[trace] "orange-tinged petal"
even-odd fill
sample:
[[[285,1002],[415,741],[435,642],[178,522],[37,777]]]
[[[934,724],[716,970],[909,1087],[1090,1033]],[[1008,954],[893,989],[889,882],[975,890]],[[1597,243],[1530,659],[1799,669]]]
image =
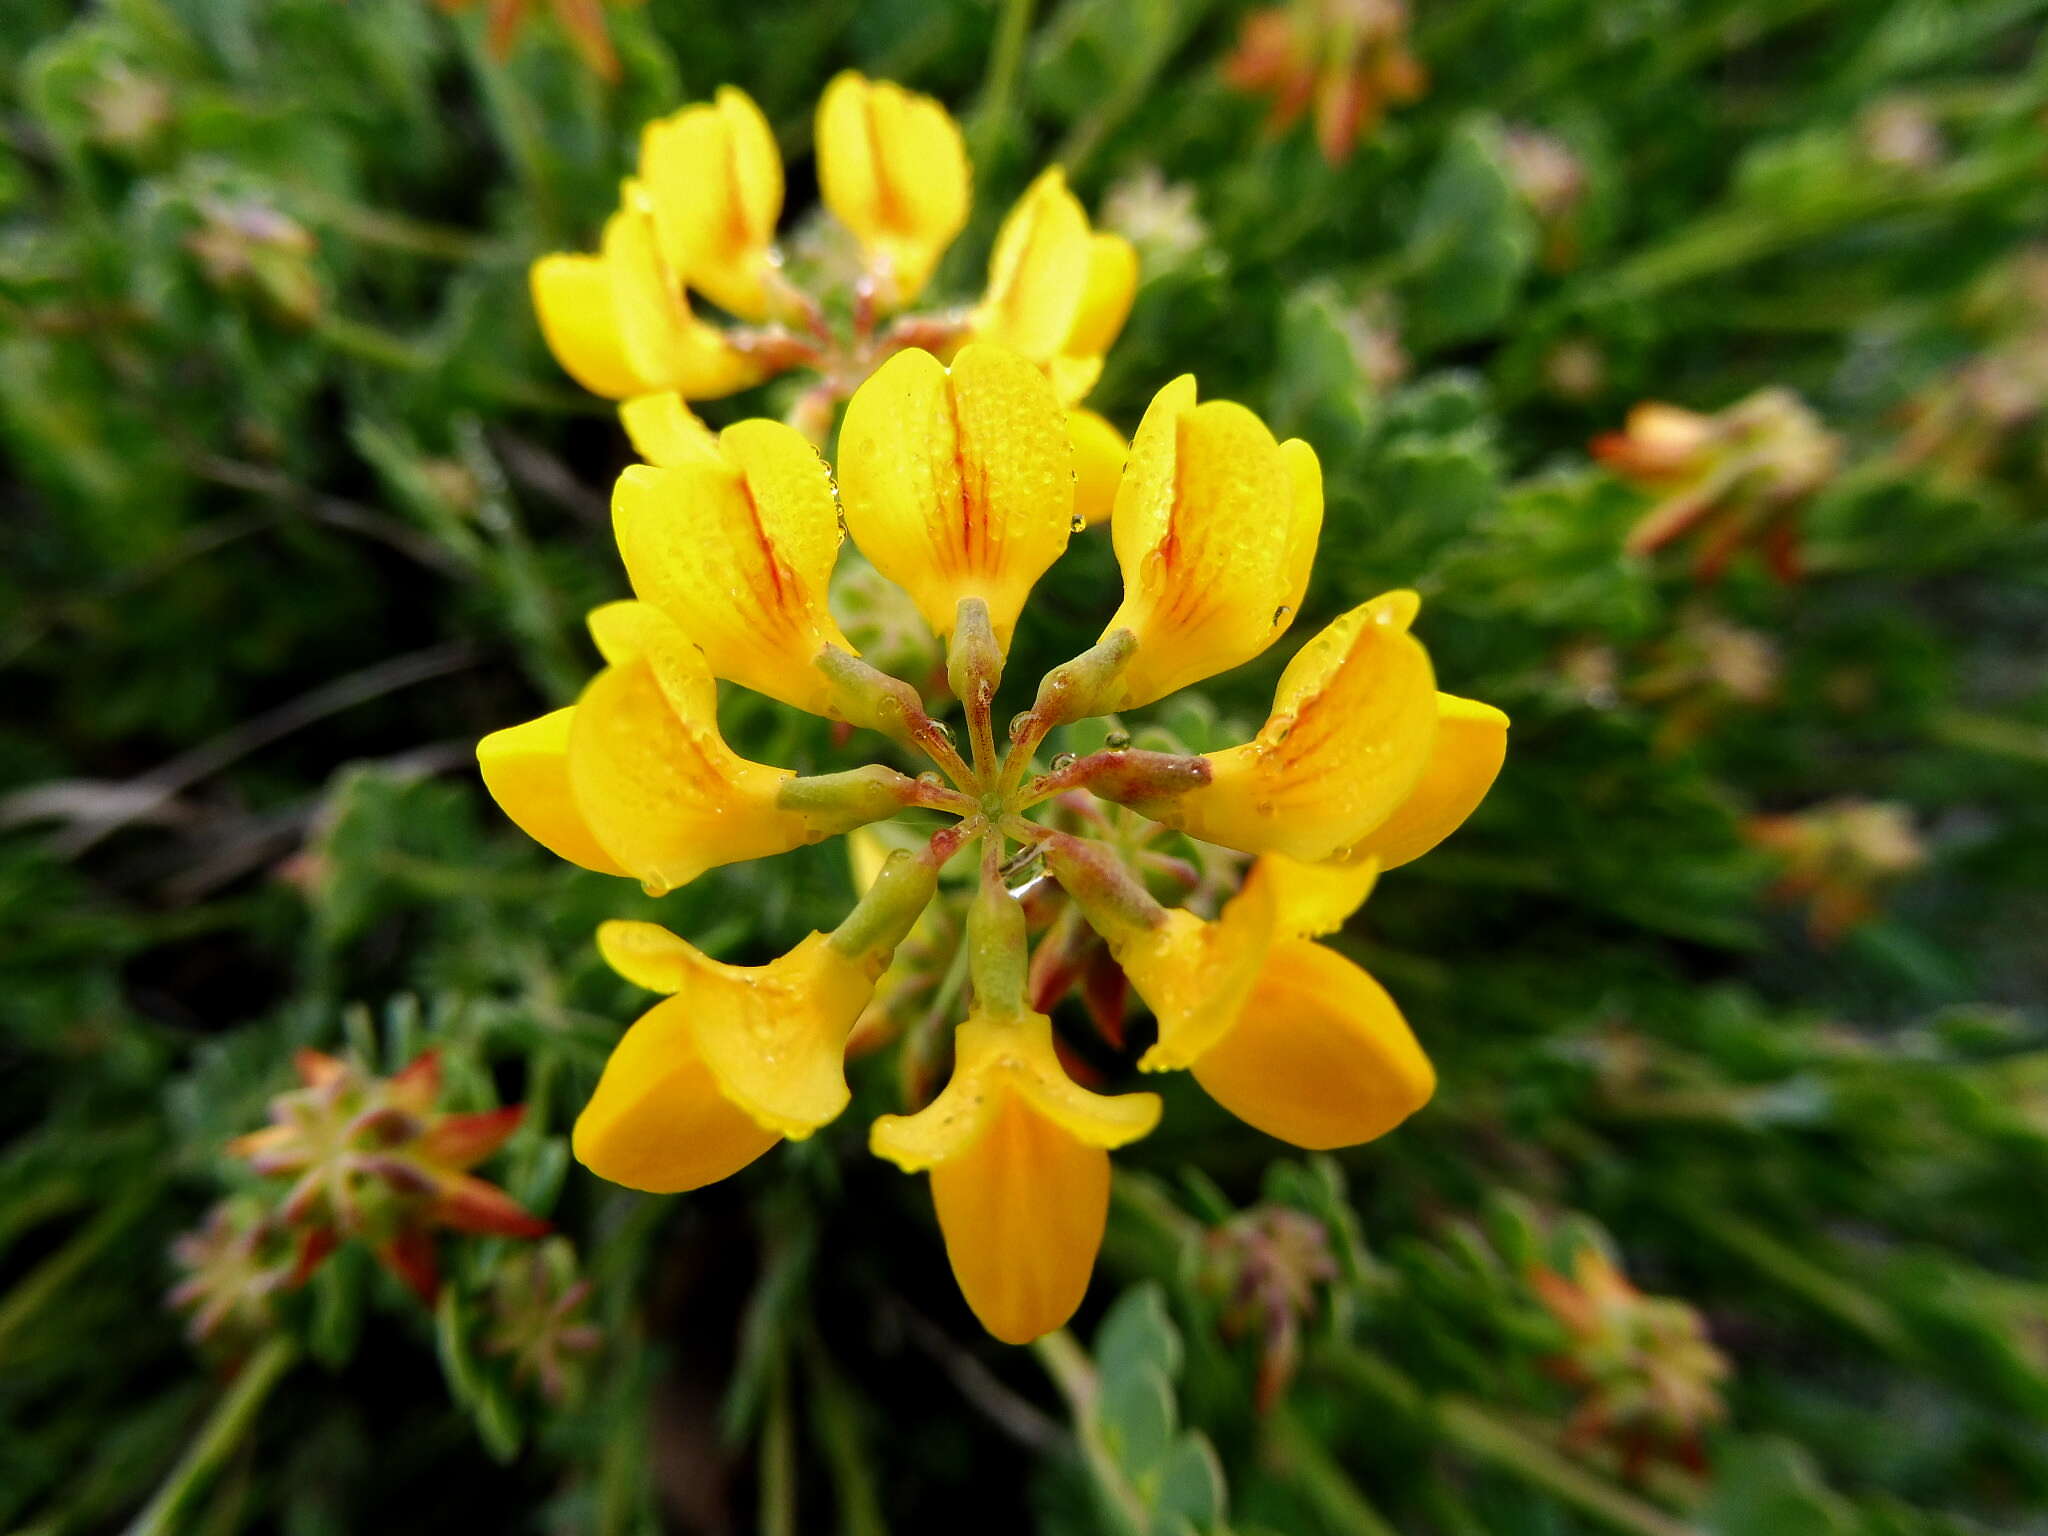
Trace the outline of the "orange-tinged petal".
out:
[[[1335,951],[1310,942],[1291,940],[1275,945],[1235,1026],[1193,1064],[1193,1075],[1219,1103],[1246,1122],[1296,1146],[1321,1150],[1358,1144],[1386,1133],[1427,1102],[1435,1089],[1434,1071],[1392,999],[1369,974]]]
[[[901,351],[866,381],[849,402],[840,435],[840,486],[848,526],[868,559],[909,594],[935,632],[950,634],[960,599],[975,595],[987,601],[997,641],[1006,646],[1030,587],[1063,550],[1071,534],[1074,511],[1073,453],[1065,418],[1043,373],[1018,354],[984,343],[961,350],[949,369],[921,350]]]
[[[784,193],[782,166],[771,127],[749,95],[733,87],[720,87],[713,104],[696,104],[647,124],[642,134],[640,172],[647,191],[663,255],[671,269],[696,290],[731,313],[752,320],[764,319],[770,307],[765,281],[771,269],[770,253]]]
[[[1439,692],[1437,727],[1429,757],[1415,788],[1382,824],[1342,854],[1346,862],[1372,861],[1381,870],[1398,867],[1428,852],[1462,825],[1483,800],[1504,765],[1509,718],[1493,706]]]
[[[1138,428],[1115,501],[1111,533],[1125,584],[1124,601],[1104,631],[1131,630],[1138,650],[1122,675],[1119,708],[1136,708],[1254,657],[1286,631],[1301,600],[1321,518],[1321,480],[1312,451],[1296,441],[1282,446],[1252,412],[1227,400],[1197,404],[1195,381],[1186,375],[1161,389]]]
[[[814,661],[827,646],[853,650],[826,606],[828,588],[842,535],[829,472],[808,441],[786,424],[751,419],[724,430],[716,454],[662,467],[634,465],[615,485],[612,516],[619,549],[636,592],[677,624],[701,650],[712,673],[814,713],[829,714],[831,695]]]
[[[1379,865],[1368,857],[1353,863],[1306,864],[1277,854],[1262,855],[1247,878],[1248,885],[1257,880],[1271,886],[1275,932],[1290,938],[1314,938],[1337,931],[1364,902],[1377,880]]]
[[[682,396],[671,391],[626,399],[619,407],[620,420],[636,452],[649,464],[666,467],[718,456],[718,438],[690,409]]]
[[[758,383],[765,375],[761,365],[729,344],[722,332],[693,315],[678,277],[662,258],[643,190],[628,182],[620,209],[606,224],[602,245],[604,262],[611,279],[614,309],[628,366],[643,382],[629,394],[671,390],[691,399],[717,398]]]
[[[1068,1077],[1055,1052],[1050,1020],[1042,1014],[1024,1014],[1013,1017],[973,1016],[955,1030],[955,1068],[946,1088],[924,1109],[910,1116],[883,1115],[871,1127],[870,1150],[910,1173],[932,1168],[965,1154],[987,1129],[1007,1096],[1018,1097],[1040,1117],[1059,1125],[1067,1134],[1088,1145],[1109,1149],[1140,1139],[1157,1124],[1160,1099],[1150,1092],[1105,1096],[1080,1087]]]
[[[989,1333],[1005,1343],[1024,1344],[1065,1324],[1084,1298],[1106,1224],[1110,1179],[1109,1154],[1082,1142],[1014,1096],[1006,1096],[983,1135],[962,1155],[931,1170],[932,1195],[952,1271],[970,1308]]]
[[[713,961],[688,945],[683,961],[686,973],[676,999],[690,1004],[696,1045],[723,1094],[765,1127],[791,1139],[803,1139],[838,1116],[850,1099],[843,1068],[846,1040],[872,995],[875,972],[847,956],[823,933],[813,933],[787,954],[763,967],[737,967]]]
[[[1107,1150],[1144,1136],[1158,1121],[1160,1102],[1154,1094],[1097,1095],[1071,1082],[1058,1062],[1048,1018],[1030,1014],[1006,1018],[973,1016],[956,1031],[956,1063],[952,1079],[934,1102],[916,1115],[879,1117],[871,1132],[871,1149],[910,1172],[931,1169],[935,1204],[955,1275],[971,1307],[991,1333],[1007,1342],[1024,1342],[1058,1327],[1071,1315],[1085,1291],[1105,1221],[1109,1176]]]
[[[694,1044],[691,1001],[672,997],[656,1005],[626,1032],[608,1061],[595,1092],[575,1124],[571,1142],[577,1159],[599,1176],[631,1188],[663,1193],[694,1189],[731,1175],[766,1152],[780,1139],[725,1098]]]
[[[965,144],[956,123],[938,102],[886,81],[871,81],[849,70],[832,79],[821,99],[816,116],[817,159],[821,196],[834,215],[855,235],[878,270],[885,305],[892,308],[914,299],[965,222],[971,197]]]
[[[1246,1002],[1275,929],[1274,883],[1250,878],[1213,922],[1205,922],[1183,908],[1169,910],[1159,927],[1126,931],[1110,924],[1097,924],[1130,984],[1157,1016],[1158,1039],[1139,1061],[1143,1071],[1183,1070],[1207,1050],[1229,1029]]]
[[[485,736],[477,746],[478,763],[487,790],[516,825],[544,847],[571,862],[602,873],[619,875],[625,872],[601,847],[575,803],[568,782],[567,753],[574,715],[573,706]]]
[[[1037,177],[1005,219],[992,251],[986,291],[970,322],[974,336],[1007,347],[1042,364],[1067,351],[1090,279],[1091,236],[1086,213],[1066,185],[1063,170],[1054,166]]]
[[[1074,452],[1075,512],[1091,527],[1107,521],[1111,515],[1129,446],[1113,424],[1093,411],[1077,408],[1068,412],[1067,425]]]
[[[581,386],[605,398],[623,399],[647,388],[628,358],[615,307],[610,270],[599,257],[555,253],[536,260],[530,271],[530,290],[544,338],[559,363]]]
[[[777,807],[779,789],[793,774],[739,758],[723,741],[716,724],[714,690],[699,658],[691,672],[694,647],[649,625],[657,643],[646,653],[612,664],[594,678],[576,707],[568,745],[568,779],[575,802],[599,845],[623,869],[656,893],[682,886],[711,867],[786,851],[822,836],[800,816]]]
[[[1209,755],[1211,782],[1144,809],[1148,814],[1197,838],[1250,852],[1275,852],[1316,864],[1354,847],[1393,814],[1417,783],[1431,755],[1438,717],[1433,674],[1427,655],[1408,632],[1417,604],[1412,593],[1396,592],[1371,601],[1339,618],[1305,645],[1282,674],[1272,713],[1253,743]]]

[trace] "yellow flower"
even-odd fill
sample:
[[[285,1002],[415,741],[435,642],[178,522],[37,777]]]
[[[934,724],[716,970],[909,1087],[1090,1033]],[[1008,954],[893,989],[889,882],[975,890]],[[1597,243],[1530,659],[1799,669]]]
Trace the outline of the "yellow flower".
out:
[[[1036,180],[1005,219],[992,252],[985,295],[970,320],[972,336],[1015,350],[1046,368],[1062,400],[1070,404],[1086,395],[1101,372],[1104,354],[1120,332],[1134,299],[1139,268],[1135,248],[1119,235],[1092,232],[1084,209],[1067,187],[1062,170],[1054,166]]]
[[[564,368],[590,391],[614,399],[671,390],[690,398],[716,398],[756,384],[767,374],[764,365],[692,312],[685,289],[662,255],[647,194],[639,184],[628,182],[622,195],[622,206],[607,223],[599,256],[551,255],[537,261],[530,276],[533,296],[544,335]]]
[[[794,369],[811,370],[818,379],[791,407],[789,420],[822,443],[839,403],[882,361],[911,346],[947,356],[966,341],[990,341],[1021,354],[1046,373],[1070,414],[1081,514],[1089,524],[1107,519],[1126,445],[1114,425],[1076,404],[1094,384],[1135,299],[1139,259],[1121,236],[1096,232],[1057,168],[1038,178],[1006,218],[994,247],[985,294],[976,306],[897,314],[921,295],[937,263],[965,223],[971,199],[970,173],[960,129],[939,102],[848,71],[831,81],[816,110],[816,154],[822,200],[861,248],[864,268],[850,284],[786,266],[775,237],[786,188],[773,130],[749,96],[734,87],[645,125],[636,176],[626,182],[597,256],[553,254],[536,261],[530,281],[543,332],[561,365],[588,390],[618,401],[637,450],[658,465],[680,445],[669,431],[689,416],[684,400],[719,398]],[[746,325],[732,328],[697,314],[692,293]]]
[[[1253,412],[1227,400],[1197,404],[1195,379],[1186,375],[1159,390],[1139,427],[1115,498],[1111,532],[1126,592],[1105,633],[1128,629],[1137,643],[1136,655],[1122,675],[1116,708],[1135,708],[1253,658],[1286,632],[1306,590],[1323,517],[1321,471],[1313,449],[1298,439],[1279,444]]]
[[[950,369],[919,349],[902,352],[876,372],[850,402],[840,436],[840,487],[849,530],[877,569],[907,591],[936,633],[950,634],[961,599],[980,598],[988,605],[998,643],[1004,646],[1032,585],[1062,552],[1074,527],[1072,451],[1057,400],[1044,374],[1013,352],[977,343],[962,350]]]
[[[770,307],[769,280],[774,271],[773,242],[783,200],[782,166],[772,130],[753,100],[735,87],[720,87],[713,104],[697,104],[646,125],[641,138],[640,167],[663,254],[673,275],[730,313],[749,320],[765,319]]]
[[[955,1031],[956,1063],[952,1080],[932,1103],[913,1116],[882,1116],[871,1129],[872,1151],[911,1173],[930,1170],[933,1196],[951,1265],[970,1307],[991,1333],[1007,1342],[1025,1342],[1059,1327],[1079,1306],[1105,1226],[1110,1179],[1108,1150],[1148,1135],[1160,1116],[1160,1100],[1150,1093],[1099,1096],[1072,1083],[1056,1058],[1049,1018],[1024,1012],[1013,1016],[972,1016]]]
[[[861,241],[888,308],[909,302],[921,292],[937,262],[965,224],[971,197],[970,174],[964,143],[957,124],[938,102],[886,81],[873,81],[848,70],[830,81],[816,111],[819,189],[828,208]]]
[[[1397,1008],[1373,979],[1313,938],[1342,924],[1378,875],[1439,842],[1477,806],[1503,760],[1506,720],[1494,709],[1438,693],[1407,592],[1364,603],[1307,643],[1283,672],[1271,718],[1254,742],[1204,757],[1112,746],[1033,769],[1049,731],[1152,699],[1265,649],[1305,590],[1321,509],[1314,455],[1226,401],[1196,405],[1192,380],[1170,385],[1153,407],[1113,497],[1127,599],[1098,644],[1049,673],[999,744],[993,714],[1014,624],[1076,527],[1076,445],[1053,377],[1032,357],[976,341],[946,364],[922,349],[902,350],[858,389],[841,432],[839,486],[847,530],[947,642],[945,678],[964,715],[964,742],[927,712],[920,692],[853,654],[824,603],[840,540],[828,470],[792,428],[752,420],[713,436],[675,395],[635,398],[623,417],[650,464],[626,471],[614,496],[619,545],[639,599],[597,609],[590,626],[606,664],[575,705],[486,738],[478,750],[486,784],[513,820],[566,859],[668,890],[719,864],[763,856],[916,809],[955,817],[917,852],[891,853],[840,928],[810,935],[769,966],[729,967],[652,924],[606,924],[599,945],[617,971],[668,996],[625,1033],[574,1133],[577,1156],[605,1177],[646,1189],[689,1189],[741,1168],[779,1139],[810,1136],[847,1106],[847,1041],[954,854],[978,845],[981,883],[963,924],[927,924],[926,937],[962,932],[973,1004],[955,1033],[953,1079],[929,1104],[875,1123],[872,1148],[910,1171],[929,1170],[939,1223],[963,1294],[998,1338],[1027,1340],[1062,1324],[1084,1293],[1107,1211],[1109,1150],[1147,1133],[1160,1111],[1151,1094],[1098,1095],[1068,1079],[1045,1010],[1032,1006],[1027,920],[1007,884],[1015,860],[1039,858],[1160,1020],[1147,1070],[1190,1069],[1214,1097],[1252,1124],[1308,1147],[1342,1146],[1385,1133],[1430,1096],[1433,1074]],[[1190,835],[1263,856],[1215,922],[1163,908],[1107,845],[1086,843],[1042,819],[1092,793]],[[807,777],[739,757],[717,730],[718,678],[889,737],[937,769],[914,779],[882,763]]]

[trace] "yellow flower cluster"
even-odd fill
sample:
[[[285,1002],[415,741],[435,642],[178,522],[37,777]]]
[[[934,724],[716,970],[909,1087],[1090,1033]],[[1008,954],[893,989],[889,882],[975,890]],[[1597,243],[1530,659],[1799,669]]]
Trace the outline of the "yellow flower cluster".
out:
[[[981,300],[961,309],[908,314],[969,215],[970,169],[960,129],[939,102],[847,71],[830,82],[815,117],[816,170],[823,203],[860,249],[862,266],[851,295],[812,291],[797,279],[776,241],[784,197],[783,163],[770,125],[752,100],[735,87],[646,125],[636,174],[625,182],[596,254],[554,254],[535,263],[530,280],[544,335],[563,368],[593,393],[624,402],[622,416],[644,455],[643,418],[668,416],[680,401],[720,398],[797,369],[819,376],[792,414],[821,438],[833,408],[891,354],[913,344],[946,356],[969,339],[1000,343],[1046,370],[1069,414],[1082,488],[1081,513],[1091,522],[1105,517],[1125,444],[1106,419],[1077,405],[1093,386],[1130,309],[1139,276],[1136,252],[1122,237],[1095,231],[1058,167],[1043,172],[1012,209],[998,234]],[[701,313],[691,296],[729,316],[729,325]]]
[[[598,608],[590,627],[605,664],[575,705],[487,737],[477,749],[486,785],[513,821],[562,857],[663,893],[723,864],[763,857],[900,815],[953,817],[918,850],[892,853],[846,920],[763,967],[726,966],[651,923],[608,922],[598,944],[620,974],[664,996],[623,1037],[573,1132],[576,1155],[601,1176],[644,1190],[696,1189],[830,1123],[849,1104],[845,1047],[892,955],[935,893],[941,867],[978,846],[981,883],[965,924],[973,1002],[955,1031],[951,1082],[928,1104],[874,1123],[871,1148],[908,1171],[927,1171],[949,1257],[968,1303],[996,1337],[1021,1342],[1060,1326],[1082,1299],[1106,1222],[1110,1150],[1147,1134],[1160,1114],[1155,1094],[1096,1094],[1069,1079],[1048,1017],[1029,1006],[1027,919],[1009,883],[1023,864],[1046,870],[1103,939],[1160,1026],[1146,1070],[1188,1069],[1217,1100],[1250,1123],[1304,1147],[1344,1146],[1382,1135],[1428,1099],[1434,1074],[1395,1005],[1369,974],[1314,939],[1340,926],[1382,871],[1423,854],[1471,814],[1503,763],[1507,721],[1496,709],[1437,692],[1410,592],[1390,593],[1347,612],[1302,647],[1282,675],[1269,720],[1250,743],[1201,756],[1135,749],[1118,733],[1102,751],[1035,764],[1052,730],[1150,703],[1259,655],[1288,630],[1308,585],[1324,509],[1319,461],[1236,403],[1199,400],[1192,377],[1158,391],[1105,498],[1125,596],[1093,647],[1047,674],[999,744],[993,712],[1013,629],[1034,587],[1080,528],[1079,446],[1067,408],[1122,316],[1098,303],[1114,260],[1054,175],[1037,182],[998,239],[990,290],[949,361],[917,346],[893,349],[851,395],[837,441],[837,476],[792,426],[748,419],[713,435],[683,405],[676,375],[613,375],[644,463],[624,472],[613,496],[618,545],[637,600]],[[598,358],[644,352],[652,335],[618,293],[655,271],[666,316],[689,324],[684,285],[742,312],[770,313],[779,301],[771,239],[780,171],[752,104],[734,92],[651,128],[642,166],[647,208],[621,210],[603,257],[550,257],[535,279],[559,351],[572,333]],[[950,122],[933,103],[847,75],[819,109],[821,187],[896,296],[917,290],[964,213],[964,166]],[[1243,887],[1212,922],[1162,905],[1113,849],[1045,821],[1053,802],[1091,794],[1194,837],[1257,856]],[[859,657],[826,602],[846,534],[947,643],[947,680],[963,714],[964,747],[912,689]],[[914,778],[882,763],[808,778],[739,757],[716,723],[721,680],[893,741],[934,767]],[[724,167],[719,177],[668,175],[669,156]]]

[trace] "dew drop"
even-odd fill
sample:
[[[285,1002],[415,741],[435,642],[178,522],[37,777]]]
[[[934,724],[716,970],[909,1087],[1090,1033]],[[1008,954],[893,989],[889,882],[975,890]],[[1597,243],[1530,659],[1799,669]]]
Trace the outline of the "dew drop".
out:
[[[1115,751],[1127,750],[1131,745],[1132,739],[1130,732],[1123,730],[1112,730],[1105,735],[1105,747],[1110,750]]]
[[[651,898],[659,898],[668,894],[671,888],[667,883],[657,878],[650,877],[642,881],[642,888],[644,893]]]
[[[1076,754],[1072,752],[1064,752],[1052,758],[1051,767],[1054,772],[1061,772],[1073,766],[1078,759]]]
[[[1030,712],[1024,711],[1018,713],[1012,717],[1008,725],[1008,734],[1013,741],[1021,739],[1028,728],[1031,718]]]
[[[1277,626],[1281,624],[1291,616],[1293,609],[1290,605],[1282,604],[1274,610],[1272,621],[1273,625]]]
[[[931,726],[934,735],[942,742],[949,747],[954,744],[955,739],[953,729],[943,721],[932,721]]]
[[[941,774],[931,769],[917,774],[917,782],[928,787],[937,788],[944,788],[944,780]]]
[[[1070,520],[1070,533],[1078,533],[1084,531],[1088,525],[1085,515],[1076,512]]]

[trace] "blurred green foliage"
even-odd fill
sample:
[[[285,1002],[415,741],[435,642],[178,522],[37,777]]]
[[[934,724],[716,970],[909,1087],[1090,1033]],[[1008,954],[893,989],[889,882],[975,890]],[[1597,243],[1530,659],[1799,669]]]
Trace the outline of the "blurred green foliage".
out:
[[[1432,84],[1337,167],[1221,82],[1241,11],[1200,0],[1003,0],[1026,45],[994,80],[988,0],[660,0],[607,13],[624,78],[606,88],[538,8],[508,61],[424,0],[15,0],[0,12],[0,410],[8,509],[0,544],[0,1530],[188,1530],[914,1531],[972,1521],[991,1532],[1870,1536],[2048,1529],[2048,1017],[2048,534],[2038,393],[2001,396],[1989,449],[1929,404],[1975,400],[1972,365],[2048,335],[2030,246],[2048,225],[2048,61],[2037,0],[1419,0],[1412,41]],[[983,1339],[950,1286],[923,1187],[866,1156],[863,1112],[701,1194],[665,1201],[602,1186],[567,1159],[566,1129],[638,998],[596,961],[600,919],[655,916],[716,954],[761,957],[840,915],[847,878],[832,848],[713,874],[660,902],[551,860],[501,821],[468,766],[477,736],[568,697],[592,664],[579,615],[622,590],[605,512],[624,437],[547,359],[524,292],[535,254],[589,245],[647,117],[736,82],[772,117],[805,205],[810,103],[842,64],[931,90],[962,113],[977,158],[977,219],[939,281],[966,297],[1006,202],[1050,159],[1145,255],[1139,304],[1092,402],[1129,429],[1155,387],[1184,370],[1317,446],[1330,507],[1302,633],[1384,587],[1414,585],[1440,678],[1514,716],[1509,767],[1478,818],[1440,852],[1390,877],[1340,944],[1386,981],[1438,1065],[1436,1104],[1374,1146],[1301,1162],[1173,1081],[1164,1128],[1123,1157],[1103,1267],[1075,1334],[1020,1352]],[[452,1107],[530,1106],[492,1177],[567,1234],[532,1285],[586,1275],[603,1351],[551,1400],[503,1349],[508,1244],[462,1244],[432,1316],[349,1246],[282,1302],[269,1343],[194,1353],[162,1307],[171,1237],[249,1175],[224,1156],[310,1044],[391,1071],[431,1042],[445,1054]],[[1796,388],[1847,446],[1844,469],[1803,511],[1808,579],[1780,585],[1746,557],[1712,590],[1620,546],[1648,502],[1585,455],[1643,397],[1712,412],[1769,383]],[[1644,1456],[1575,1433],[1571,1338],[1529,1277],[1610,1252],[1640,1291],[1689,1303],[1732,1368],[1693,1444]],[[1899,804],[1925,854],[1836,942],[1816,942],[1744,822],[1849,800]],[[1114,569],[1098,537],[1026,619],[1016,677],[1072,654],[1113,602]],[[823,727],[736,697],[727,724],[746,755],[803,769],[839,765]],[[1260,714],[1279,656],[1163,710],[1189,740]],[[891,1073],[860,1070],[859,1110],[897,1109]],[[1531,181],[1529,155],[1563,154],[1569,196]],[[1836,847],[1823,879],[1870,875]]]

